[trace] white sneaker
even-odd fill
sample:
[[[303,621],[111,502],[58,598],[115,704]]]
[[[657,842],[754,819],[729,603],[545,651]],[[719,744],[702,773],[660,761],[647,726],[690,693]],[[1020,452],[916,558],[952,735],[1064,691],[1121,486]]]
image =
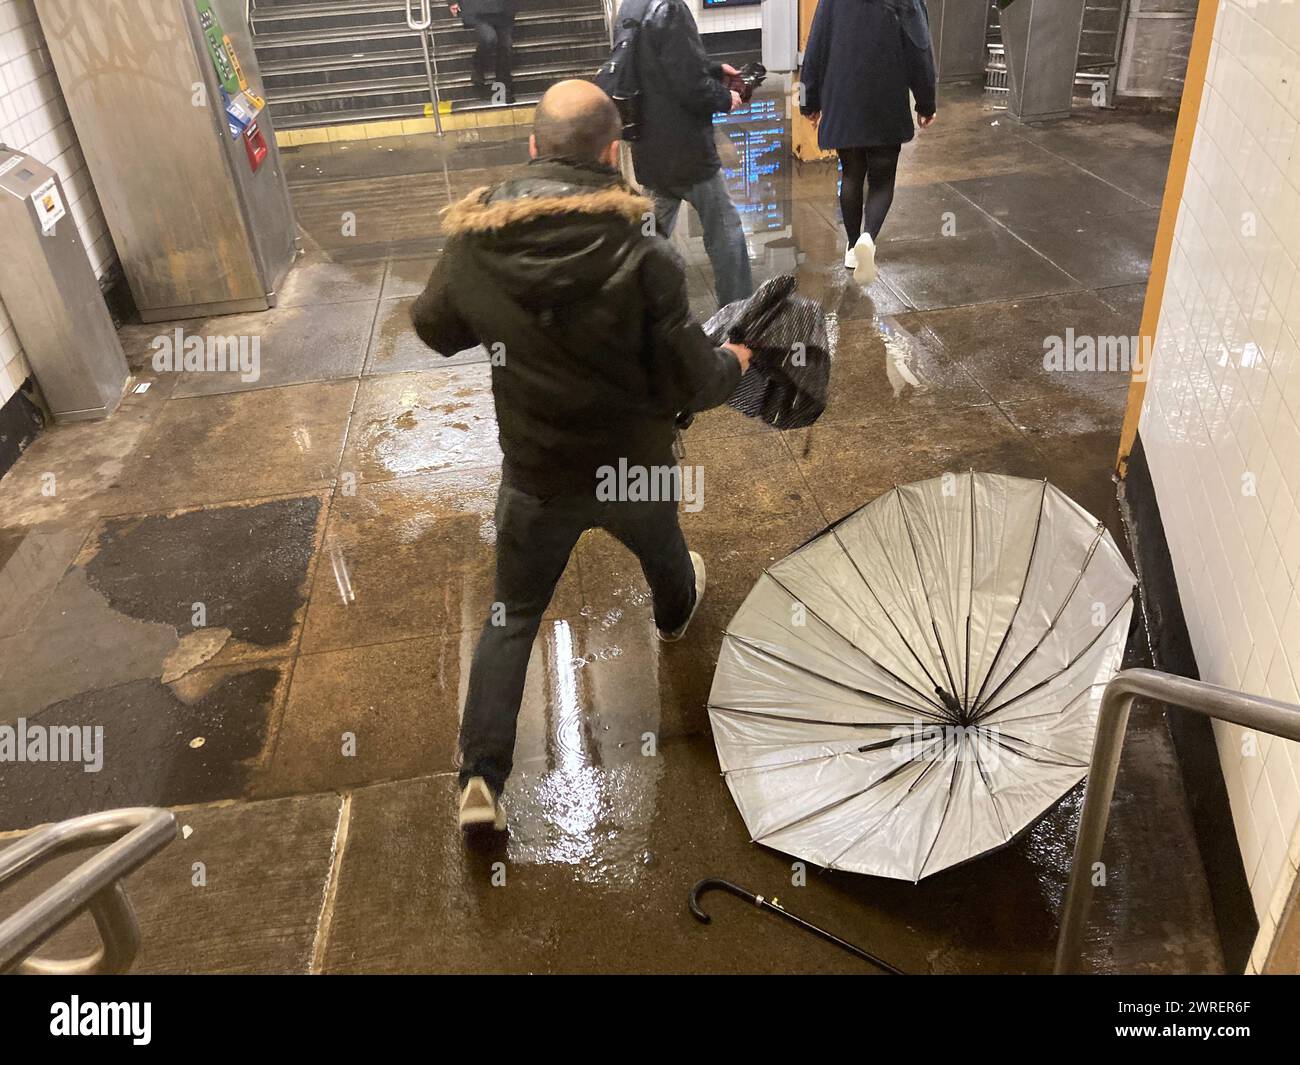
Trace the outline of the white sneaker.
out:
[[[846,257],[846,266],[849,256],[854,257],[854,278],[858,285],[865,288],[871,284],[876,279],[877,273],[875,261],[875,244],[870,235],[864,232]]]
[[[471,777],[461,793],[459,807],[459,826],[462,831],[486,826],[490,826],[497,831],[503,831],[508,827],[504,810],[483,777]]]
[[[846,249],[844,260],[844,265],[846,269],[852,271],[856,269],[857,265],[857,259],[854,247],[851,246]]]
[[[695,581],[695,601],[690,614],[683,624],[671,632],[657,631],[659,639],[666,642],[675,642],[682,638],[699,607],[704,595],[706,584],[706,573],[704,559],[697,553],[693,551],[688,553],[694,569]]]

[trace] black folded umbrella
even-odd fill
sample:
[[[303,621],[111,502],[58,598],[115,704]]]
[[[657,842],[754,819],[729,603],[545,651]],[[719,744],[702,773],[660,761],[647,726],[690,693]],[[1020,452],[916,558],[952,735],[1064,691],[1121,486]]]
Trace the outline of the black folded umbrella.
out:
[[[816,421],[826,407],[832,358],[823,307],[815,300],[795,294],[796,277],[784,274],[762,284],[752,297],[723,306],[702,328],[715,343],[727,341],[743,344],[753,351],[752,363],[727,403],[745,415],[758,418],[779,429],[806,427]]]

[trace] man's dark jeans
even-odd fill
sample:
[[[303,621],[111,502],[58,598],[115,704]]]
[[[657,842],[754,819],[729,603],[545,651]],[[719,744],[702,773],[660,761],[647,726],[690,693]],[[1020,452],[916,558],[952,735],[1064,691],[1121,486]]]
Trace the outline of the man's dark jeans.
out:
[[[473,61],[473,80],[476,85],[488,85],[488,68],[493,70],[496,81],[503,85],[507,93],[513,92],[512,55],[512,43],[515,15],[511,13],[488,13],[463,17],[463,23],[476,33],[476,48]]]
[[[474,653],[460,733],[461,785],[473,776],[482,776],[499,795],[512,768],[517,722],[531,649],[542,618],[579,536],[588,529],[601,528],[612,534],[637,556],[654,598],[654,619],[659,630],[672,631],[685,623],[694,605],[694,570],[677,518],[676,500],[649,502],[599,501],[594,493],[538,499],[503,482],[498,494],[495,517],[497,531],[495,601]]]

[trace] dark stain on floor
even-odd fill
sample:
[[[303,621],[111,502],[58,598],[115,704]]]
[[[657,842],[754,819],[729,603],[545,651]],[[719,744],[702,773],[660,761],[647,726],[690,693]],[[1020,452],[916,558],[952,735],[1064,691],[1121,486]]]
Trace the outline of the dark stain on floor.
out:
[[[105,597],[113,608],[136,619],[170,624],[181,634],[194,630],[195,603],[204,604],[207,627],[227,628],[234,639],[263,647],[281,646],[292,637],[298,613],[306,604],[306,577],[315,546],[316,526],[322,503],[315,495],[240,506],[207,508],[178,514],[108,519],[98,533],[94,552],[84,566],[90,584]]]
[[[58,820],[100,810],[132,806],[168,806],[237,798],[245,792],[251,771],[262,755],[279,700],[284,672],[277,665],[252,668],[200,670],[170,685],[148,678],[86,693],[49,706],[22,726],[49,735],[55,727],[77,727],[91,743],[82,748],[82,761],[29,761],[6,763],[0,779],[0,831]],[[98,761],[98,771],[86,771]],[[90,758],[92,748],[100,757]]]

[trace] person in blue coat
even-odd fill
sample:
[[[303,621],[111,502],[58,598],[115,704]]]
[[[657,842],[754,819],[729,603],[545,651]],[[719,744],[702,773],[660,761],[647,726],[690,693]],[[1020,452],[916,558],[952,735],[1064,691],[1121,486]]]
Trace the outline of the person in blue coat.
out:
[[[925,0],[819,0],[805,51],[801,74],[800,109],[817,127],[819,146],[837,152],[841,166],[840,205],[847,238],[845,265],[862,285],[875,279],[875,242],[893,199],[895,177],[901,145],[915,136],[909,94],[914,98],[918,124],[925,129],[936,118],[936,76]]]

